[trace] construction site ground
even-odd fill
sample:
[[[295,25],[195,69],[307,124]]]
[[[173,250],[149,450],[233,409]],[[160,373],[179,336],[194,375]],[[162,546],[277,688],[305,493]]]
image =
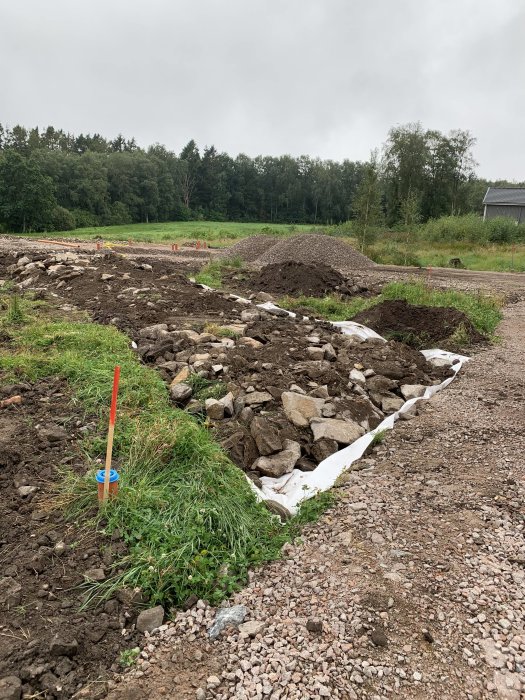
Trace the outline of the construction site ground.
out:
[[[376,266],[356,272],[353,280],[373,286],[395,279],[429,278],[432,285],[505,295],[507,301],[497,343],[476,352],[450,387],[427,402],[414,419],[398,424],[381,445],[339,483],[336,503],[293,544],[284,546],[283,559],[252,572],[249,585],[226,604],[245,604],[252,627],[245,632],[228,627],[215,642],[207,636],[216,613],[203,600],[186,612],[180,611],[149,638],[128,638],[128,645],[140,643],[142,650],[137,666],[121,677],[112,673],[80,690],[38,696],[136,700],[174,697],[178,700],[279,699],[333,698],[383,700],[387,698],[485,699],[518,700],[525,697],[525,520],[524,411],[525,277],[521,274]],[[68,612],[77,601],[72,594],[56,614],[86,629],[94,657],[83,661],[87,671],[103,667],[101,653],[117,654],[119,629],[108,609],[103,620]],[[215,252],[141,245],[115,249],[133,261],[162,260],[166,274],[185,275],[215,256]],[[119,325],[131,335],[146,324],[149,307],[156,323],[164,321],[158,299],[138,303],[130,315],[112,308],[102,289],[95,302],[80,295],[74,301],[103,323],[120,314],[124,321]],[[180,283],[178,317],[187,320],[233,321],[239,310],[228,300],[185,302],[185,287]],[[46,406],[77,419],[59,383],[45,382],[30,388],[26,413],[40,423]],[[35,576],[34,596],[39,597],[68,560],[79,568],[68,585],[74,586],[86,566],[97,566],[90,542],[84,542],[77,551]],[[14,643],[29,650],[20,654],[20,664],[31,657],[31,619],[27,626],[1,627],[0,648],[6,654]],[[69,247],[1,237],[0,253],[66,251]],[[13,501],[8,510],[11,525],[34,530],[44,516],[33,512],[29,503],[19,508]],[[48,437],[35,447],[35,459],[52,460],[65,439]],[[59,515],[52,521],[53,536],[41,546],[54,547],[68,529]],[[4,442],[11,446],[20,427],[4,423]],[[30,450],[34,435],[29,432],[16,442],[18,451]],[[72,252],[96,252],[96,244],[83,243]],[[30,547],[18,566],[34,566]],[[38,616],[39,636],[46,635],[46,616]],[[0,700],[13,700],[18,696],[6,694],[0,684]],[[144,270],[137,269],[137,284],[145,286]],[[81,456],[71,448],[73,465]],[[48,483],[52,474],[45,473],[38,478]],[[38,576],[49,583],[39,587]]]

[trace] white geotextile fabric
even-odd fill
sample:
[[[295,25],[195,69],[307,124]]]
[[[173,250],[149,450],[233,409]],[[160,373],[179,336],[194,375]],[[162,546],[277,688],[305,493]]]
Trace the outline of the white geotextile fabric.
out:
[[[437,349],[422,350],[422,353],[428,361],[451,366],[455,374],[438,385],[429,386],[422,397],[408,400],[399,410],[385,418],[377,427],[359,438],[351,444],[326,458],[312,471],[306,472],[296,469],[278,478],[261,477],[262,489],[260,489],[248,478],[249,483],[259,499],[277,501],[291,513],[295,515],[301,502],[331,488],[339,476],[361,457],[377,433],[392,429],[401,414],[407,411],[418,401],[429,399],[450,384],[469,357]],[[331,323],[347,335],[354,335],[364,340],[375,338],[387,341],[369,327],[350,321]],[[285,310],[270,301],[256,306],[267,311],[277,310],[284,311],[292,318],[296,317],[295,313]],[[230,295],[245,304],[251,301],[235,295]],[[201,285],[205,289],[211,290],[211,288]]]

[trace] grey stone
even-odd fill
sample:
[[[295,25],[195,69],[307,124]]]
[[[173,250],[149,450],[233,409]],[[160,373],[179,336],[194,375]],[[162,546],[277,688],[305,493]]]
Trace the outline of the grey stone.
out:
[[[52,656],[61,656],[74,657],[78,652],[78,640],[64,637],[57,633],[50,642],[50,652]]]
[[[321,416],[322,407],[324,406],[325,400],[321,398],[316,398],[292,392],[283,392],[281,397],[285,414],[292,423],[298,427],[307,427],[312,418]]]
[[[352,421],[345,421],[328,418],[312,418],[310,425],[315,441],[325,438],[330,439],[342,444],[350,444],[363,435],[365,431],[360,425]]]
[[[101,276],[101,280],[104,281],[108,281],[114,278],[116,276],[111,274],[105,273],[104,272]]]
[[[22,684],[20,679],[15,676],[8,676],[0,679],[0,700],[20,700],[22,692]]]
[[[314,443],[311,451],[313,456],[317,462],[321,462],[332,454],[338,451],[338,443],[332,439],[323,438]]]
[[[246,309],[241,312],[240,319],[244,322],[253,322],[259,320],[261,316],[260,312],[256,309]]]
[[[243,605],[237,605],[218,610],[214,621],[208,632],[209,638],[212,639],[216,639],[223,630],[228,626],[238,626],[243,622],[249,610]]]
[[[94,568],[87,570],[84,574],[84,576],[87,580],[99,582],[105,580],[106,576],[103,568]]]
[[[225,413],[225,406],[221,401],[211,398],[205,400],[205,406],[206,412],[209,418],[213,420],[223,420]]]
[[[41,428],[38,431],[39,437],[46,440],[50,442],[56,442],[61,441],[68,438],[68,434],[61,426],[55,425],[49,425],[49,426]]]
[[[245,395],[245,405],[248,406],[259,404],[266,403],[272,400],[272,397],[270,393],[265,391],[255,391]]]
[[[250,621],[243,623],[239,625],[239,630],[240,632],[249,636],[254,637],[265,629],[266,625],[265,621],[251,620]]]
[[[397,382],[384,376],[380,375],[374,375],[367,380],[366,385],[367,389],[371,392],[380,393],[384,393],[389,391],[397,387]]]
[[[411,385],[405,384],[400,387],[400,391],[405,399],[408,400],[415,398],[420,398],[425,392],[427,387],[423,385]]]
[[[309,359],[314,360],[324,360],[324,348],[320,347],[311,346],[306,348],[306,353]]]
[[[161,324],[156,324],[148,327],[142,328],[139,332],[139,336],[154,339],[158,339],[164,336],[168,335],[168,328],[167,324]]]
[[[259,453],[264,456],[269,455],[282,450],[283,446],[278,431],[266,418],[258,416],[253,419],[250,426],[250,432],[255,441]]]
[[[234,396],[232,392],[230,392],[220,399],[220,403],[224,406],[224,414],[226,417],[230,417],[234,415]]]
[[[404,400],[396,396],[392,395],[383,397],[381,401],[381,409],[386,413],[391,413],[399,410],[404,404]]]
[[[289,440],[284,440],[284,450],[269,457],[264,456],[257,459],[252,466],[252,470],[258,471],[264,475],[276,478],[292,471],[296,463],[299,459],[301,455],[301,448],[299,443]]]
[[[32,495],[38,491],[38,487],[34,486],[26,485],[18,488],[18,492],[21,497],[26,497]]]
[[[22,587],[20,583],[10,576],[0,578],[0,605],[4,605],[7,607],[13,607],[19,605],[21,601],[21,595]]]
[[[337,355],[335,350],[331,343],[328,343],[323,346],[322,347],[324,354],[324,359],[328,361],[333,361],[337,359]]]
[[[352,382],[364,387],[366,383],[366,378],[363,372],[354,368],[354,369],[351,370],[349,377]]]
[[[323,624],[321,619],[315,618],[308,618],[306,625],[306,629],[311,632],[315,634],[321,634],[323,630]]]
[[[141,612],[138,616],[136,626],[140,632],[150,632],[162,625],[164,618],[164,609],[161,605],[141,611]]]

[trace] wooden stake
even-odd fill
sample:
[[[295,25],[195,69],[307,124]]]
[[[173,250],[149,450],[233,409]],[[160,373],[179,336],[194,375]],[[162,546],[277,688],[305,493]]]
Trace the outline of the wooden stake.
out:
[[[108,499],[109,491],[109,483],[111,467],[113,442],[116,416],[116,410],[120,370],[120,366],[116,366],[114,370],[113,386],[109,422],[106,454],[103,496],[103,503]]]

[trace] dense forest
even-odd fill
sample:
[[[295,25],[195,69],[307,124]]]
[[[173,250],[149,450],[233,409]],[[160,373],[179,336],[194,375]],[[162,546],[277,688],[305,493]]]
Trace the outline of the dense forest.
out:
[[[109,141],[98,134],[75,136],[50,126],[43,130],[20,127],[7,128],[0,125],[0,222],[7,231],[69,230],[77,227],[141,222],[197,219],[286,223],[334,224],[352,219],[363,220],[363,225],[409,225],[441,216],[480,211],[481,203],[488,182],[476,177],[472,150],[475,140],[467,131],[454,131],[446,135],[436,131],[424,130],[419,123],[392,128],[381,151],[374,154],[369,162],[319,160],[308,156],[250,157],[241,153],[234,158],[210,145],[201,150],[192,139],[177,155],[158,143],[145,149],[121,136]]]

